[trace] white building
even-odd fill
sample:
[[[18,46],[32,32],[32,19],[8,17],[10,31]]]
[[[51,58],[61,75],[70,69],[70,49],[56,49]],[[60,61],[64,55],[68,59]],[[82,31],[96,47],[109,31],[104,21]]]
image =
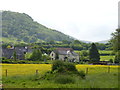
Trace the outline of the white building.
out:
[[[56,50],[52,51],[50,54],[51,60],[58,60],[56,59],[60,60],[72,62],[79,62],[79,55],[78,54],[74,52],[72,48],[56,48]]]

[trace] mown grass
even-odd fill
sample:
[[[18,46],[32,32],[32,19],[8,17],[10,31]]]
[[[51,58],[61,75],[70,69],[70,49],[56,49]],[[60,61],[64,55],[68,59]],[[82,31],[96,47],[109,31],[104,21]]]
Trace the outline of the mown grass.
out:
[[[110,71],[108,74],[108,65],[76,65],[76,69],[77,67],[78,71],[82,71],[81,70],[86,72],[86,68],[88,68],[88,74],[86,75],[86,79],[77,78],[76,76],[73,76],[74,80],[75,78],[75,83],[65,84],[58,84],[53,81],[55,80],[46,80],[38,78],[41,77],[47,71],[51,70],[51,64],[2,64],[2,73],[3,79],[2,77],[3,83],[3,87],[6,88],[118,88],[118,67],[120,66],[110,66]],[[6,78],[5,74],[5,70],[7,69],[8,71],[8,75]],[[36,69],[40,70],[39,71],[38,75],[35,74]]]

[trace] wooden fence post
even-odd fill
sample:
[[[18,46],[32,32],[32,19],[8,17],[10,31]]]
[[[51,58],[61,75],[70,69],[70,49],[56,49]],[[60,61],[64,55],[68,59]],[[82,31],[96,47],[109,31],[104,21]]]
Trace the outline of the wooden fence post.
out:
[[[7,76],[8,73],[6,68],[5,73],[6,78],[8,75]]]
[[[38,70],[36,70],[36,75],[38,75]]]
[[[88,74],[88,68],[86,68],[86,74]]]
[[[108,73],[110,73],[110,65],[108,68]]]

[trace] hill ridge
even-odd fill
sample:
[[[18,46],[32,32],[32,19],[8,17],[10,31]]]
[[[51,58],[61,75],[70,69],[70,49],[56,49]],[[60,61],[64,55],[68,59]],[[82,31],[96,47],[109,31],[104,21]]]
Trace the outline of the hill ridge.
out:
[[[67,40],[70,41],[74,40],[74,38],[61,32],[54,29],[51,29],[41,24],[40,24],[32,19],[30,16],[24,13],[15,12],[9,11],[2,11],[2,34],[3,42],[5,42],[8,38],[12,43],[12,40],[18,42],[34,43],[37,42],[45,42],[43,41],[47,42],[52,40],[57,41]]]

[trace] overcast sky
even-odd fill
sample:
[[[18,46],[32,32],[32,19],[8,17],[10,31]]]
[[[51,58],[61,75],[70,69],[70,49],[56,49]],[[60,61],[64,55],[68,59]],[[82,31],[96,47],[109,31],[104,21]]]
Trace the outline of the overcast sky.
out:
[[[111,33],[115,31],[115,30],[118,26],[118,1],[120,0],[0,0],[0,10],[8,10],[23,13],[25,13],[32,17],[33,19],[41,24],[46,26],[49,28],[55,29],[73,37],[77,38],[77,39],[81,40],[94,41],[92,42],[98,41],[110,39],[111,35]]]

